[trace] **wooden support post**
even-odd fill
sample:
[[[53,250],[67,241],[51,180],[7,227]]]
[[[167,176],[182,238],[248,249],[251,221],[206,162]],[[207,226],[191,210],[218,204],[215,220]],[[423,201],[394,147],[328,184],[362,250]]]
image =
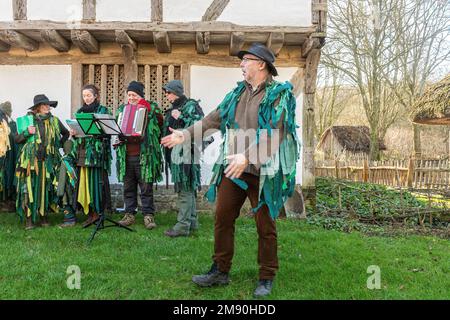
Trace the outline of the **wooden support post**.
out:
[[[12,1],[13,9],[13,16],[14,20],[27,20],[27,0],[14,0]]]
[[[163,20],[163,5],[162,0],[152,0],[151,3],[151,21],[154,22],[162,22]]]
[[[94,22],[96,19],[96,0],[83,0],[83,15],[82,20],[85,22],[89,21],[90,22]]]
[[[303,111],[303,119],[302,134],[303,146],[302,150],[303,158],[302,187],[305,197],[305,202],[315,208],[316,203],[315,198],[315,173],[314,152],[315,148],[314,139],[314,133],[315,121],[314,117],[315,109],[314,98],[316,90],[316,86],[317,70],[320,59],[320,49],[313,49],[308,56],[306,61],[305,76],[304,99],[302,111]]]
[[[127,45],[122,45],[122,52],[124,60],[124,83],[126,88],[131,81],[136,81],[138,78],[138,68],[136,55],[136,51],[131,46]],[[126,95],[126,92],[123,93]]]
[[[82,106],[82,101],[83,71],[83,67],[81,63],[73,63],[71,66],[71,116],[73,116],[76,111]]]
[[[183,84],[185,95],[188,97],[190,97],[190,86],[191,80],[190,69],[191,71],[190,65],[186,64],[182,64],[181,67],[181,73],[180,77]]]
[[[0,41],[4,42],[11,46],[14,46],[22,48],[28,51],[35,51],[39,49],[39,43],[36,41],[16,31],[12,30],[0,30]]]

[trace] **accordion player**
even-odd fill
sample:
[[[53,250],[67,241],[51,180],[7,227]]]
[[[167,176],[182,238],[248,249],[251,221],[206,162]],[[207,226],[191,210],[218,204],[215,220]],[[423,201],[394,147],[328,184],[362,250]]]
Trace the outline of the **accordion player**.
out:
[[[145,134],[147,118],[148,111],[145,105],[138,104],[136,105],[128,104],[124,106],[122,112],[118,116],[118,125],[122,131],[122,135],[125,139],[142,138]],[[114,145],[119,143],[119,141],[115,141]]]

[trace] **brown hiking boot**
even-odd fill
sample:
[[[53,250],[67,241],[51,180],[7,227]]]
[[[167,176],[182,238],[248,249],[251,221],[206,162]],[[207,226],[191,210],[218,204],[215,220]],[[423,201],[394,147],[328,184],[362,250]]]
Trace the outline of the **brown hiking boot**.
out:
[[[147,229],[152,229],[156,227],[156,224],[154,220],[154,216],[151,214],[149,214],[144,216],[144,224]]]
[[[31,217],[27,217],[26,219],[26,223],[25,230],[30,230],[35,228],[35,226],[32,221],[32,218]]]
[[[123,226],[130,226],[134,224],[135,222],[135,217],[134,215],[130,213],[126,213],[122,219],[123,220],[118,221],[119,224]]]
[[[89,212],[88,217],[88,218],[82,225],[83,229],[84,228],[91,225],[92,224],[99,218],[99,215],[97,213],[93,212]]]

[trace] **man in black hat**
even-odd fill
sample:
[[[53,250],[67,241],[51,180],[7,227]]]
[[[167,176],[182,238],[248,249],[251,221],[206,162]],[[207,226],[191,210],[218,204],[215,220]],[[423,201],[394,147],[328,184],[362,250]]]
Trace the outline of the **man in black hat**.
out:
[[[177,206],[178,210],[177,223],[170,229],[165,232],[165,236],[172,237],[187,236],[192,232],[198,229],[198,218],[196,210],[196,198],[201,186],[199,157],[200,151],[199,147],[193,143],[185,148],[182,146],[173,150],[168,148],[164,148],[164,152],[167,174],[169,167],[171,172],[175,191],[178,196]],[[180,80],[172,80],[163,86],[166,97],[171,104],[171,108],[166,111],[163,132],[163,136],[170,134],[169,128],[176,129],[185,129],[203,118],[204,114],[197,100],[187,98],[184,94],[184,89]],[[171,160],[173,155],[175,161]]]
[[[163,124],[163,116],[156,102],[144,100],[144,85],[140,82],[136,81],[132,81],[127,88],[128,104],[139,105],[148,109],[146,127],[144,130],[144,135],[140,137],[126,137],[124,142],[117,146],[117,160],[118,180],[124,182],[124,192],[125,214],[119,223],[125,226],[130,226],[135,223],[135,216],[137,212],[138,200],[137,202],[138,187],[139,185],[142,208],[142,213],[144,217],[144,224],[147,229],[152,229],[156,227],[154,218],[155,210],[152,184],[162,180],[162,153],[159,141]],[[118,110],[117,117],[122,113],[125,105],[121,105]]]
[[[255,297],[268,296],[271,292],[274,278],[278,268],[276,218],[295,185],[295,165],[298,155],[295,130],[295,99],[292,93],[292,85],[272,80],[278,73],[274,65],[275,57],[269,48],[261,44],[253,44],[248,51],[239,51],[240,65],[244,79],[234,90],[227,94],[221,104],[201,121],[184,130],[172,130],[172,134],[163,138],[161,142],[166,147],[171,148],[193,138],[197,140],[196,133],[201,132],[202,137],[210,129],[220,129],[224,139],[220,155],[213,169],[213,175],[209,190],[206,195],[210,201],[217,197],[215,219],[213,263],[208,273],[192,277],[192,281],[200,286],[224,285],[229,283],[229,274],[234,253],[234,242],[235,222],[246,199],[249,198],[253,208],[258,234],[258,248],[259,280],[254,293]]]

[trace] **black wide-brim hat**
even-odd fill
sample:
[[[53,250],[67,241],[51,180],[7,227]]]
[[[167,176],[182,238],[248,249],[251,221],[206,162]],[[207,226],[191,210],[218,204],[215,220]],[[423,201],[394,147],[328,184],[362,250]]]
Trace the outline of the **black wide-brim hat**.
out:
[[[275,56],[271,50],[269,48],[262,44],[258,43],[255,43],[251,45],[251,47],[247,50],[243,50],[238,52],[237,56],[241,59],[242,59],[245,54],[251,54],[258,57],[259,58],[266,62],[268,67],[269,72],[274,76],[277,76],[278,74],[277,70],[273,64],[275,61]]]
[[[54,108],[57,106],[58,102],[59,101],[53,101],[49,100],[47,96],[43,94],[38,94],[40,95],[36,95],[33,100],[34,105],[28,109],[32,109],[42,104],[49,105],[49,106]]]

